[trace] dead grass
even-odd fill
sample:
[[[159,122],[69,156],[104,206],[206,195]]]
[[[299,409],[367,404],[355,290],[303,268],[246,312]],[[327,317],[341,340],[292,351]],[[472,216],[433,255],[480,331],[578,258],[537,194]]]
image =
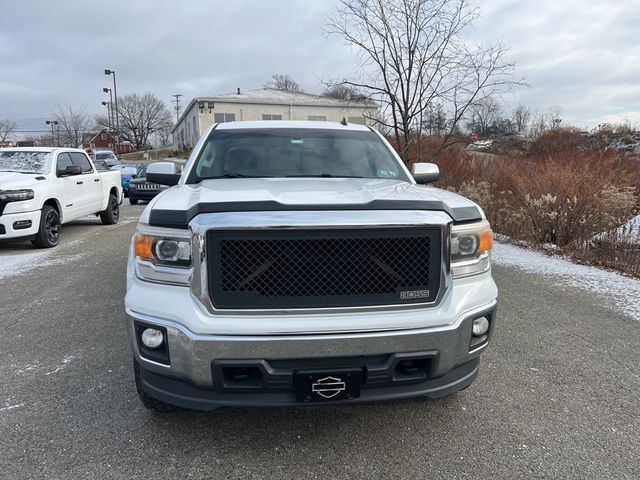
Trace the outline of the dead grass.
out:
[[[524,241],[534,245],[553,244],[558,246],[558,253],[571,255],[585,262],[603,266],[640,276],[640,247],[613,238],[605,242],[592,242],[594,235],[613,229],[638,214],[640,207],[640,163],[622,153],[592,145],[577,132],[560,130],[549,133],[533,143],[526,155],[510,156],[472,155],[459,148],[439,151],[428,159],[438,164],[442,172],[442,179],[437,186],[452,190],[472,199],[482,206],[494,230],[515,240]]]

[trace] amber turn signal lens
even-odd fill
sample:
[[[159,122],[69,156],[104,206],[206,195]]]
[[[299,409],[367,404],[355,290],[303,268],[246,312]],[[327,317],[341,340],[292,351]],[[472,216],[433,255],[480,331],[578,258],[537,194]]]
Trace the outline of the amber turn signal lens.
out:
[[[484,230],[479,235],[479,241],[478,252],[480,253],[492,250],[493,244],[493,234],[492,230]]]
[[[153,237],[139,234],[135,236],[134,243],[134,248],[136,257],[152,260],[154,258],[153,253]]]

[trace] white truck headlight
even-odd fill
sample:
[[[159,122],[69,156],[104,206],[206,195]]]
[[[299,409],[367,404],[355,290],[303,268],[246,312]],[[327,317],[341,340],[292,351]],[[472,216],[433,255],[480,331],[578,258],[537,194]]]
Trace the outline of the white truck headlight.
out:
[[[493,234],[487,221],[483,221],[460,225],[453,225],[451,233],[451,268],[453,277],[458,278],[483,273],[490,269],[490,254],[493,244]]]
[[[7,202],[19,201],[30,200],[34,198],[34,191],[30,189],[25,189],[21,190],[16,190],[0,191],[0,201]]]
[[[192,271],[191,250],[191,244],[188,232],[169,232],[165,230],[151,233],[139,232],[135,234],[133,241],[133,250],[135,257],[136,276],[142,280],[158,283],[163,283],[177,285],[189,285]]]

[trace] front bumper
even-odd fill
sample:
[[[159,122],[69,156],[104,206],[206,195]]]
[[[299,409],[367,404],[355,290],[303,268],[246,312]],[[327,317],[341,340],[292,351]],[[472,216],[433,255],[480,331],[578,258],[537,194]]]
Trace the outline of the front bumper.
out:
[[[406,330],[343,334],[240,336],[194,334],[180,324],[127,311],[127,321],[135,359],[140,367],[140,387],[149,395],[171,404],[199,410],[208,410],[222,406],[268,406],[298,404],[293,378],[297,370],[311,367],[319,371],[347,367],[362,368],[365,378],[359,398],[336,401],[332,403],[363,402],[421,396],[434,398],[450,394],[471,384],[478,373],[480,354],[488,344],[495,325],[495,301],[490,305],[468,312],[451,326]],[[145,357],[141,352],[136,335],[136,325],[165,327],[169,351],[169,364],[165,365]],[[220,365],[237,366],[258,365],[264,373],[263,380],[252,388],[230,388],[222,382]],[[405,358],[428,358],[428,368],[423,378],[396,378],[394,373],[397,360]],[[490,330],[481,344],[472,346],[471,323],[481,315],[490,318]]]
[[[147,190],[131,189],[131,187],[128,191],[129,198],[132,198],[140,200],[151,200],[160,193],[160,191],[152,190]]]
[[[6,213],[0,216],[0,240],[18,238],[32,236],[38,232],[41,213],[40,209],[35,211],[15,213]],[[29,222],[30,220],[31,224],[28,228],[16,228],[15,226],[17,222]]]

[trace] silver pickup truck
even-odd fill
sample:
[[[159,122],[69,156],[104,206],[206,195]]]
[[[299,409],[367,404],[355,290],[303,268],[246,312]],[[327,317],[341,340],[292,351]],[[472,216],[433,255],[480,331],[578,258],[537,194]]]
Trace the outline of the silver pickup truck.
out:
[[[468,387],[478,375],[480,356],[489,343],[496,321],[497,289],[491,275],[492,232],[480,207],[463,197],[425,185],[439,178],[437,166],[418,162],[410,173],[385,139],[377,131],[361,125],[282,121],[225,123],[213,126],[200,138],[181,176],[175,173],[174,163],[155,163],[147,169],[147,181],[173,186],[155,197],[142,213],[131,247],[127,272],[126,321],[133,351],[135,379],[142,403],[150,409],[167,410],[177,407],[206,410],[222,406],[260,406],[363,402],[420,396],[438,398]]]

